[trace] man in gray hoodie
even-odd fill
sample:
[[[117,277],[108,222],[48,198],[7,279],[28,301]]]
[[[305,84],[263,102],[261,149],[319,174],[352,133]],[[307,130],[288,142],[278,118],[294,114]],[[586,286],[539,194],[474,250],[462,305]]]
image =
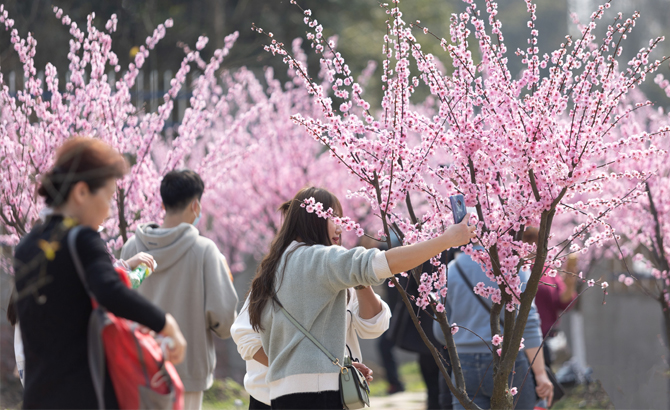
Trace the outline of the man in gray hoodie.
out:
[[[152,223],[139,225],[135,234],[123,247],[120,257],[124,259],[139,252],[146,252],[153,256],[157,264],[155,272],[145,280],[138,289],[141,294],[175,317],[187,341],[188,345],[184,361],[176,367],[184,386],[184,409],[199,409],[202,405],[203,391],[211,387],[216,360],[213,334],[221,338],[230,338],[230,329],[236,317],[236,305],[238,301],[227,262],[212,240],[201,236],[196,226],[201,216],[201,198],[204,191],[204,183],[198,174],[190,170],[170,171],[162,180],[160,190],[164,208],[166,212],[162,226]]]

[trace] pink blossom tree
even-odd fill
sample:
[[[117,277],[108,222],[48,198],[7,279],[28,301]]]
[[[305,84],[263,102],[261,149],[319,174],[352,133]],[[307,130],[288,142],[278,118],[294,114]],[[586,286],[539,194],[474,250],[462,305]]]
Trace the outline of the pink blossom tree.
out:
[[[627,273],[619,275],[618,280],[627,286],[635,286],[646,295],[658,301],[664,317],[666,340],[670,340],[670,264],[670,246],[667,241],[670,236],[670,204],[667,199],[670,192],[670,167],[667,160],[670,147],[670,118],[664,108],[654,108],[640,92],[630,95],[627,109],[630,113],[622,120],[618,130],[618,137],[633,140],[632,150],[639,152],[644,151],[650,143],[663,155],[643,156],[631,156],[624,161],[611,165],[611,172],[619,173],[625,170],[632,173],[636,178],[615,179],[604,188],[605,194],[616,197],[626,192],[635,192],[630,196],[635,198],[624,209],[620,208],[615,211],[612,225],[620,234],[620,238],[610,239],[600,253],[616,259],[621,259]],[[670,82],[660,74],[655,77],[655,82],[667,92],[670,92]],[[641,275],[642,271],[648,275]]]
[[[243,67],[232,72],[226,71],[220,77],[208,76],[198,82],[197,88],[202,90],[205,100],[214,101],[209,123],[196,122],[202,129],[202,135],[191,149],[186,164],[201,174],[207,187],[202,201],[207,222],[200,227],[216,241],[231,261],[233,273],[243,269],[245,256],[263,256],[280,223],[279,206],[306,185],[325,185],[341,196],[347,195],[346,188],[356,179],[336,164],[317,142],[306,140],[305,130],[291,121],[291,114],[310,109],[314,115],[320,115],[292,68],[288,75],[292,80],[284,84],[275,78],[272,68],[267,68],[263,79],[257,78],[253,72]],[[363,201],[350,201],[347,210],[364,219],[370,211]],[[301,39],[293,44],[296,55],[306,59],[300,52]],[[169,155],[170,147],[164,145],[156,149]]]
[[[323,28],[308,10],[303,10],[313,51],[320,54],[332,91],[311,80],[306,64],[294,58],[283,44],[261,28],[253,27],[270,38],[266,48],[297,70],[322,113],[316,118],[309,111],[292,117],[332,152],[344,167],[361,179],[355,190],[367,199],[381,222],[379,233],[388,239],[392,230],[407,244],[438,236],[452,221],[448,196],[461,192],[469,206],[475,206],[479,251],[469,245],[464,248],[499,286],[475,288],[480,295],[492,298],[491,335],[501,336],[499,316],[504,314],[504,336],[499,355],[494,355],[492,408],[509,409],[515,406],[508,378],[520,348],[523,330],[539,283],[544,275],[553,276],[560,270],[568,254],[578,252],[615,235],[608,221],[614,210],[631,205],[630,194],[603,195],[603,186],[614,180],[634,178],[638,174],[624,165],[628,160],[657,157],[661,152],[656,146],[637,147],[637,140],[648,141],[653,130],[629,139],[617,133],[620,122],[634,107],[626,107],[625,97],[666,59],[650,61],[650,54],[662,38],[655,39],[622,69],[618,60],[626,34],[634,27],[638,13],[627,19],[617,14],[600,41],[592,33],[610,3],[596,9],[578,38],[567,37],[557,50],[542,55],[538,49],[534,4],[527,0],[529,48],[515,51],[525,67],[517,79],[507,70],[508,56],[495,2],[485,1],[486,10],[479,10],[473,0],[465,0],[466,11],[451,16],[450,39],[439,39],[419,23],[406,23],[396,0],[382,4],[389,16],[383,47],[386,57],[383,66],[384,95],[379,109],[373,110],[340,53],[325,54],[332,46],[323,37]],[[438,275],[423,275],[419,267],[411,272],[421,284],[422,293],[414,303],[430,310],[443,329],[454,372],[454,384],[447,375],[440,354],[429,342],[415,318],[415,325],[439,366],[453,394],[467,409],[478,408],[468,397],[449,323],[441,303],[430,295],[446,286],[446,269],[441,267]],[[454,71],[441,70],[437,56],[423,52],[417,34],[440,42]],[[434,97],[436,114],[428,116],[411,104],[412,95],[422,86]],[[554,217],[573,212],[580,221],[573,231],[556,238]],[[521,235],[527,225],[540,227],[537,246],[521,242]],[[522,293],[518,271],[530,268],[530,279]],[[411,313],[411,303],[403,289],[396,286]],[[623,167],[618,173],[609,173],[612,163]],[[425,205],[419,212],[417,202]]]
[[[37,41],[30,36],[22,40],[5,10],[0,9],[0,16],[24,65],[27,88],[12,96],[1,78],[0,104],[4,125],[0,131],[3,142],[0,153],[7,175],[3,182],[0,217],[7,232],[1,241],[14,246],[37,220],[44,205],[35,194],[40,175],[50,168],[56,148],[72,135],[83,134],[103,139],[128,157],[132,165],[129,175],[119,183],[112,217],[105,224],[105,233],[111,250],[118,250],[141,222],[160,221],[162,213],[159,189],[161,177],[169,170],[186,166],[200,173],[207,184],[202,206],[208,223],[201,226],[204,232],[215,240],[232,262],[234,272],[242,269],[245,255],[259,256],[265,251],[279,223],[278,206],[306,184],[327,185],[342,197],[357,179],[336,164],[317,142],[306,140],[306,131],[289,118],[295,112],[310,112],[319,115],[293,69],[289,69],[292,81],[282,85],[268,68],[262,80],[245,68],[220,73],[220,67],[238,35],[227,36],[224,48],[215,50],[210,60],[206,62],[201,54],[209,40],[202,36],[192,50],[184,45],[185,56],[156,113],[134,106],[131,94],[138,73],[151,50],[172,24],[171,19],[159,26],[139,52],[120,80],[111,85],[106,70],[122,71],[111,47],[111,33],[116,30],[117,21],[114,15],[106,25],[106,32],[98,30],[91,15],[84,33],[61,9],[55,8],[54,13],[71,31],[70,78],[64,88],[60,86],[56,66],[46,66],[46,89],[52,95],[50,100],[43,98],[43,87],[33,63]],[[182,122],[172,129],[165,127],[181,87],[191,87],[191,97]],[[348,202],[347,212],[364,219],[369,210],[365,202]],[[188,85],[187,76],[194,65],[202,72]],[[7,260],[3,260],[5,267],[11,271]]]
[[[130,94],[136,78],[151,50],[173,24],[171,19],[158,26],[118,81],[112,84],[106,70],[121,71],[116,54],[112,51],[110,34],[116,30],[117,20],[114,14],[101,31],[96,28],[93,15],[88,16],[86,31],[82,29],[58,8],[54,7],[54,13],[71,32],[69,78],[64,87],[60,86],[57,68],[50,64],[45,67],[46,77],[44,83],[38,78],[34,62],[37,41],[30,35],[22,39],[5,10],[0,5],[0,21],[10,33],[12,42],[23,66],[25,85],[14,97],[0,75],[0,107],[3,124],[0,128],[0,157],[3,167],[0,207],[0,218],[6,233],[0,239],[7,245],[15,245],[37,220],[44,205],[35,193],[41,175],[52,166],[55,150],[70,136],[80,134],[102,139],[126,155],[132,165],[129,174],[119,182],[112,217],[105,224],[105,233],[111,250],[119,249],[138,222],[158,219],[161,215],[159,192],[160,177],[168,170],[183,166],[196,158],[191,154],[220,112],[220,106],[210,100],[212,90],[216,84],[216,73],[237,36],[233,34],[227,37],[223,48],[215,50],[208,62],[202,59],[200,51],[208,41],[202,37],[194,50],[187,50],[180,67],[156,112],[147,112],[145,107],[135,108]],[[190,105],[172,139],[166,140],[164,136],[165,124],[173,109],[175,99],[194,63],[204,72],[194,82]],[[236,156],[225,149],[226,143],[222,140],[219,145],[211,147],[207,155],[198,162],[203,169],[212,168],[227,155]],[[51,95],[50,99],[44,98],[44,87]],[[10,271],[8,260],[3,260],[5,267]]]
[[[347,196],[346,187],[354,185],[357,179],[340,166],[319,143],[310,140],[303,128],[292,121],[290,116],[298,112],[308,112],[315,117],[321,116],[320,110],[311,101],[311,97],[301,85],[302,81],[293,69],[289,69],[289,80],[285,85],[276,79],[271,68],[265,68],[265,77],[261,80],[249,70],[242,68],[224,75],[220,98],[226,101],[210,130],[211,138],[202,141],[209,146],[227,140],[226,150],[235,149],[245,158],[231,167],[215,172],[194,164],[193,168],[202,171],[207,188],[203,201],[208,221],[206,228],[232,262],[233,272],[243,269],[245,256],[260,257],[266,252],[281,223],[278,209],[281,204],[293,197],[298,190],[309,185],[326,186],[340,197]],[[344,202],[347,212],[364,220],[369,211],[364,200]],[[307,59],[300,50],[301,40],[296,40],[293,45],[294,54],[302,60]]]

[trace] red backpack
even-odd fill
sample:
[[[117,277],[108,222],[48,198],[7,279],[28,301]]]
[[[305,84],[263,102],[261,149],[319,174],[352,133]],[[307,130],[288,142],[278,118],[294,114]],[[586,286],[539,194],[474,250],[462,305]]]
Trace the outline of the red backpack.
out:
[[[89,366],[100,410],[104,408],[105,357],[120,409],[142,409],[183,410],[183,385],[173,364],[165,360],[161,346],[154,337],[142,331],[142,327],[136,323],[126,319],[117,317],[98,304],[88,287],[84,270],[76,249],[76,238],[81,226],[73,227],[68,236],[68,246],[78,274],[92,301],[93,309],[89,322],[88,335],[88,352]],[[125,270],[116,268],[122,280],[130,289],[131,285]],[[164,338],[162,344],[166,344],[170,339]]]

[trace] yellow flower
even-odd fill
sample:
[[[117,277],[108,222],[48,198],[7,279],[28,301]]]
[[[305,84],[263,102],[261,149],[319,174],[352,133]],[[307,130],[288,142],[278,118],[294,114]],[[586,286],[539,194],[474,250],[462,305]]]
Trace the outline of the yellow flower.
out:
[[[69,217],[64,217],[63,222],[62,222],[65,227],[69,229],[77,225],[77,221],[75,218]]]
[[[40,239],[38,242],[38,245],[45,255],[46,259],[50,261],[54,260],[56,252],[59,251],[60,243],[56,241],[50,242]]]

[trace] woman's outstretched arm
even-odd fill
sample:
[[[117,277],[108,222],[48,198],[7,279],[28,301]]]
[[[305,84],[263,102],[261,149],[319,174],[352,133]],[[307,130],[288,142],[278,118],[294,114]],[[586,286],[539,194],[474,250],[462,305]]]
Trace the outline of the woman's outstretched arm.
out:
[[[449,226],[444,234],[432,239],[410,245],[397,247],[391,249],[385,252],[388,265],[393,275],[410,270],[422,264],[431,258],[444,251],[450,248],[465,245],[475,236],[475,226],[468,226],[470,214],[467,214],[460,223]]]

